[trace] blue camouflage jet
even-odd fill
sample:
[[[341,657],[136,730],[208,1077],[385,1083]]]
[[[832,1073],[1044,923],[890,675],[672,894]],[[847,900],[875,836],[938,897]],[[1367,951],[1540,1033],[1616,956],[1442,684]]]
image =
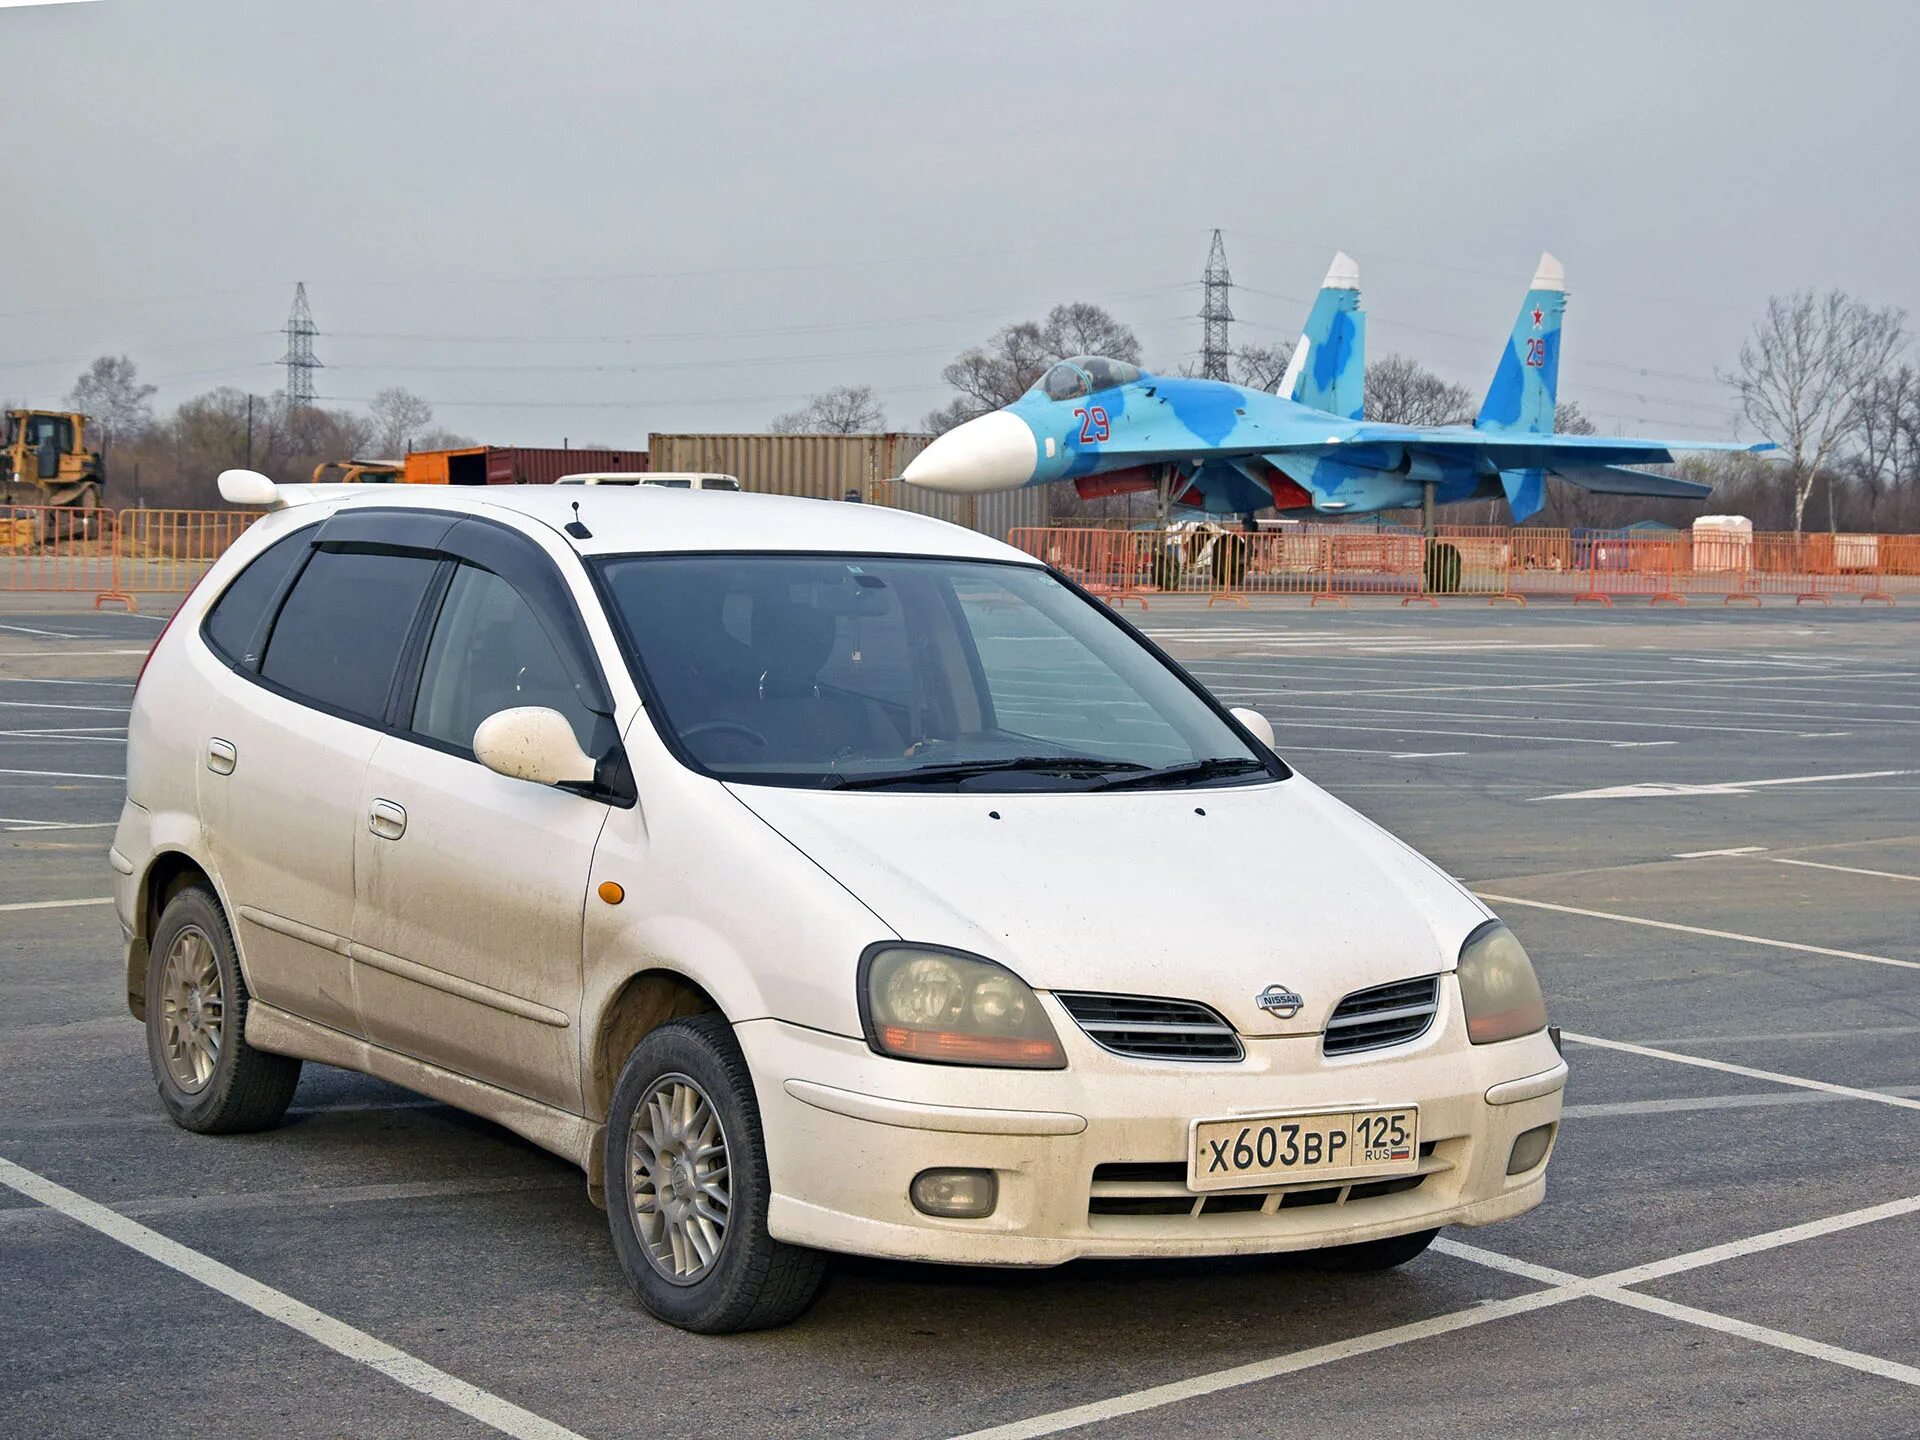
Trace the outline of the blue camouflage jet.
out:
[[[1155,374],[1114,359],[1081,355],[1057,362],[1015,403],[963,423],[937,438],[906,467],[902,479],[938,491],[976,494],[1070,480],[1085,498],[1168,487],[1172,503],[1219,515],[1246,515],[1267,507],[1351,514],[1504,496],[1516,524],[1534,515],[1544,503],[1547,474],[1597,493],[1700,499],[1711,486],[1625,467],[1672,462],[1676,451],[1773,449],[1773,445],[1553,433],[1562,325],[1567,296],[1563,267],[1544,253],[1474,424],[1420,427],[1363,419],[1364,327],[1355,262],[1338,253],[1312,308],[1304,333],[1274,394],[1217,381]]]

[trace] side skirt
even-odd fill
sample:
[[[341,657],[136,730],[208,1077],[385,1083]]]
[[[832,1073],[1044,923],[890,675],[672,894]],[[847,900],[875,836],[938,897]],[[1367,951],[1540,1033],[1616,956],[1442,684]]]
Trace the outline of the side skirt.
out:
[[[591,1186],[599,1175],[601,1124],[373,1044],[257,1001],[249,1006],[245,1039],[258,1049],[340,1067],[384,1079],[499,1124],[585,1170]]]

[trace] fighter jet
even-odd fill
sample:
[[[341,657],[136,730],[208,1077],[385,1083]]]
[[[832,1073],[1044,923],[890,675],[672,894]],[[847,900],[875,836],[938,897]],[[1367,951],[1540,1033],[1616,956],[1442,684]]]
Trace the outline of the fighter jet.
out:
[[[1078,356],[1056,362],[1019,400],[941,434],[905,468],[903,480],[942,492],[982,493],[1071,480],[1084,498],[1169,486],[1172,502],[1217,515],[1246,515],[1263,508],[1352,514],[1504,496],[1516,524],[1542,508],[1548,473],[1596,493],[1699,499],[1712,487],[1626,467],[1671,462],[1678,451],[1771,450],[1773,445],[1553,433],[1561,331],[1567,297],[1564,268],[1544,253],[1473,425],[1411,426],[1363,420],[1364,334],[1356,264],[1340,253],[1330,268],[1286,371],[1273,394],[1220,382],[1152,373],[1106,357]]]

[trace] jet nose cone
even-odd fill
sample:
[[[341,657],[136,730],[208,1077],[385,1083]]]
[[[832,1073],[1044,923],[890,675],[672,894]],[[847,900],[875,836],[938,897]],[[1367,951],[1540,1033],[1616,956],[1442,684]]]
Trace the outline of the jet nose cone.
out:
[[[1004,411],[995,411],[968,421],[939,436],[906,466],[902,479],[935,490],[959,493],[979,493],[1019,488],[1034,477],[1038,448],[1033,432],[1022,419]]]

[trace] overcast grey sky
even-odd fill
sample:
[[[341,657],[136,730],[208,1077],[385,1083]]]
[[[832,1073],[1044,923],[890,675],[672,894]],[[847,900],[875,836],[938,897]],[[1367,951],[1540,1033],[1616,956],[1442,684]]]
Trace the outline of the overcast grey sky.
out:
[[[1359,258],[1373,355],[1399,349],[1480,391],[1541,248],[1564,260],[1572,293],[1562,385],[1605,429],[1711,437],[1731,433],[1732,395],[1716,382],[1769,291],[1836,286],[1920,313],[1920,110],[1907,91],[1920,7],[1895,3],[1529,4],[595,4],[572,0],[105,0],[1,14],[5,293],[0,299],[0,397],[53,404],[90,355],[126,351],[170,403],[220,383],[271,392],[293,281],[305,279],[319,326],[322,400],[347,404],[399,383],[433,400],[439,422],[497,443],[643,444],[648,431],[751,429],[819,387],[871,383],[901,429],[946,397],[938,371],[960,348],[1063,299],[1097,300],[1137,328],[1152,366],[1174,368],[1199,345],[1198,283],[1212,226],[1226,230],[1240,341],[1292,337],[1336,245]]]

